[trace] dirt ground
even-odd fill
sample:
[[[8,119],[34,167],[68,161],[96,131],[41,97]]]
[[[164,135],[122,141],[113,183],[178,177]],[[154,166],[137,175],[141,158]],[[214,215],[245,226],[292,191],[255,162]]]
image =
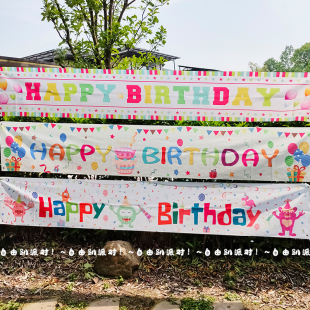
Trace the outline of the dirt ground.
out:
[[[149,309],[158,301],[164,299],[174,300],[189,297],[197,298],[203,295],[214,297],[217,301],[241,299],[248,309],[294,308],[305,309],[310,308],[310,300],[309,271],[310,263],[308,258],[288,258],[275,262],[262,259],[258,261],[249,258],[245,260],[238,258],[217,258],[162,256],[163,257],[142,255],[140,267],[130,279],[99,277],[92,268],[95,258],[86,254],[82,256],[77,254],[81,247],[71,246],[75,253],[72,257],[68,255],[68,245],[59,246],[46,256],[42,254],[21,256],[19,249],[26,249],[26,244],[14,244],[18,255],[12,256],[8,250],[6,256],[0,256],[0,297],[1,301],[15,300],[19,302],[27,302],[54,297],[59,301],[59,306],[68,305],[80,309],[89,302],[98,298],[110,296],[116,296],[121,297],[121,305],[126,306],[128,310]]]

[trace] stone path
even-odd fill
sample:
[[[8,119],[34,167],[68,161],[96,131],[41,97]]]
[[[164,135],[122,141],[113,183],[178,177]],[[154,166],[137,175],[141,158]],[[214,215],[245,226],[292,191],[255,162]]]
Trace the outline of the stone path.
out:
[[[119,310],[119,306],[120,298],[108,298],[104,299],[100,299],[93,302],[88,305],[85,310]],[[22,306],[21,310],[53,310],[56,308],[57,300],[45,300],[39,302],[28,304]],[[239,310],[243,309],[242,302],[226,302],[222,303],[216,302],[214,305],[214,310]],[[172,304],[167,301],[162,301],[153,307],[152,310],[176,310],[180,309],[180,302],[179,300],[179,304],[175,305]]]

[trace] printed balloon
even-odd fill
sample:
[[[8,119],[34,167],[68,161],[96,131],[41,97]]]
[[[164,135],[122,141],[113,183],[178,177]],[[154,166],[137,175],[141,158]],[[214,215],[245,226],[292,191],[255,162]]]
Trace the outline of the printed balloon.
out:
[[[14,141],[12,137],[11,136],[7,136],[5,140],[7,145],[10,147],[11,145]]]
[[[309,96],[310,94],[310,87],[309,87],[307,88],[306,88],[305,92],[305,96]]]
[[[284,107],[288,107],[292,104],[291,103],[290,101],[286,101],[284,104]]]
[[[288,145],[288,152],[293,155],[295,151],[295,149],[296,151],[298,147],[297,146],[295,143],[292,143]]]
[[[11,150],[15,153],[17,153],[19,148],[19,146],[17,142],[13,142],[10,147],[11,147]]]
[[[299,149],[301,149],[304,153],[305,155],[309,150],[309,144],[306,142],[302,142],[301,144],[300,142]]]
[[[15,136],[14,141],[18,143],[19,146],[21,146],[22,142],[22,137],[18,135],[19,136]]]
[[[19,84],[15,84],[14,83],[13,88],[17,93],[22,93],[22,89],[20,85]]]
[[[4,79],[0,79],[0,88],[4,90],[8,89],[7,88],[7,81]]]
[[[9,148],[5,148],[4,151],[4,155],[5,157],[9,157],[11,154],[11,149]]]
[[[38,196],[39,195],[35,192],[32,193],[33,198],[35,198],[35,200]]]
[[[108,191],[106,190],[105,191],[104,189],[103,194],[105,198],[108,194]]]
[[[271,141],[268,142],[268,147],[271,148],[274,146],[274,143]]]
[[[18,152],[17,152],[19,157],[22,158],[26,155],[26,152],[24,148],[22,147],[21,146],[18,150]]]
[[[201,194],[199,194],[198,198],[200,201],[204,201],[205,200],[205,196],[202,192]]]
[[[306,109],[310,109],[310,100],[309,99],[305,99],[301,104],[301,109],[306,110]]]
[[[9,96],[6,94],[0,94],[0,104],[7,104],[9,100]]]
[[[301,162],[302,166],[307,167],[310,165],[310,156],[308,155],[304,155],[303,157],[302,155]]]
[[[64,133],[63,132],[60,136],[60,140],[63,142],[65,142],[67,138],[66,134]]]
[[[14,94],[10,94],[10,98],[13,100],[17,99],[16,98],[16,95]]]
[[[300,103],[300,101],[295,101],[294,103],[294,107],[298,106]]]
[[[294,158],[291,156],[287,156],[285,159],[285,164],[288,166],[292,166],[292,165],[294,162]]]
[[[292,100],[296,98],[297,96],[297,91],[295,90],[290,90],[286,93],[285,98],[285,100]]]

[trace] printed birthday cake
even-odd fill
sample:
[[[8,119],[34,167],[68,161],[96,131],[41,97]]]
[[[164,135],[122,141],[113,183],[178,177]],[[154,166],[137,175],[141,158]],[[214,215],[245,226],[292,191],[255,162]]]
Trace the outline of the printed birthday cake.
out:
[[[135,167],[137,160],[135,154],[136,150],[130,147],[120,147],[115,149],[115,160],[114,160],[118,174],[131,174],[133,171]]]

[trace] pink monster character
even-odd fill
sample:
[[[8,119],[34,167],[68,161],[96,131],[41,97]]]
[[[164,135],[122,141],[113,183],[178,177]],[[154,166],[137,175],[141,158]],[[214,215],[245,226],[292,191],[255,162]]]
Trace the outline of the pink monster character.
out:
[[[19,217],[21,217],[21,221],[24,222],[23,219],[24,216],[27,210],[34,207],[34,203],[33,202],[29,202],[27,206],[26,203],[22,201],[21,200],[20,196],[17,197],[19,198],[15,201],[14,201],[11,199],[6,199],[5,204],[8,207],[13,211],[13,214],[15,218],[14,222],[16,222],[16,218]],[[27,208],[24,207],[28,206],[27,207]]]
[[[249,197],[245,194],[243,195],[246,197],[242,198],[242,205],[245,206],[250,206],[250,210],[249,208],[250,211],[254,205],[255,208],[256,206],[253,200],[249,200]]]
[[[276,218],[280,220],[280,224],[282,228],[282,232],[278,234],[280,235],[278,236],[284,236],[286,231],[289,231],[289,236],[296,236],[296,234],[292,232],[295,222],[295,221],[305,214],[302,210],[297,217],[296,213],[297,209],[296,207],[292,208],[289,203],[293,200],[288,199],[284,201],[286,204],[283,208],[279,207],[279,215],[277,215],[275,210],[272,214],[276,217]]]

